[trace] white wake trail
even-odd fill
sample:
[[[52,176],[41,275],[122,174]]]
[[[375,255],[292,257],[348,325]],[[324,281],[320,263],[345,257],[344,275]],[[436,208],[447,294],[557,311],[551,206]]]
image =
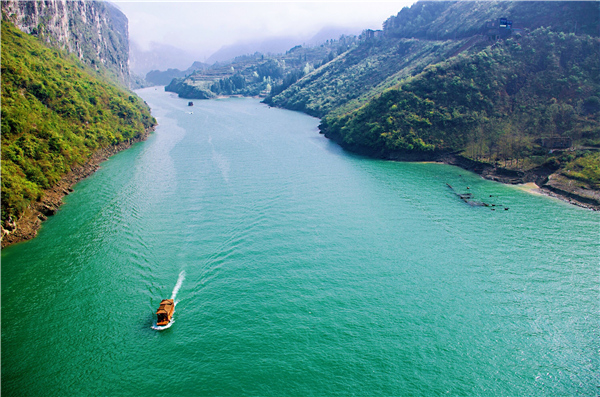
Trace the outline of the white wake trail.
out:
[[[173,290],[171,298],[173,300],[175,300],[177,294],[182,285],[182,284],[185,279],[186,274],[185,270],[182,270],[179,275],[177,282]]]

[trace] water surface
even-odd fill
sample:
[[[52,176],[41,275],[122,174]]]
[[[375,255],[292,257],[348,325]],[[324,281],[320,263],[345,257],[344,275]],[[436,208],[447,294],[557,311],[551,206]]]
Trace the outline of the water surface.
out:
[[[139,91],[161,124],[147,141],[109,159],[96,174],[78,184],[59,212],[45,223],[37,239],[2,250],[2,393],[8,396],[64,395],[291,396],[354,395],[596,395],[598,380],[599,215],[550,198],[485,180],[460,169],[438,164],[398,163],[367,159],[349,154],[318,134],[318,120],[299,113],[269,108],[253,99],[196,100],[194,105],[152,87]],[[177,302],[173,325],[162,332],[152,329],[160,300],[174,295]],[[447,184],[495,207],[473,207],[460,200]]]

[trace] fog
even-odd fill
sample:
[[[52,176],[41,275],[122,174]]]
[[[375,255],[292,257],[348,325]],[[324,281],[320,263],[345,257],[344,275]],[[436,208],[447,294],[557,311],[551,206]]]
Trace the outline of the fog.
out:
[[[143,74],[152,69],[180,68],[185,70],[194,61],[209,62],[220,61],[239,55],[256,52],[282,52],[296,45],[313,45],[328,39],[336,39],[342,34],[358,34],[365,29],[382,29],[382,24],[389,16],[397,14],[403,7],[411,5],[416,0],[403,0],[392,2],[212,2],[188,1],[113,1],[129,19],[129,29],[131,48],[131,67],[134,72]]]

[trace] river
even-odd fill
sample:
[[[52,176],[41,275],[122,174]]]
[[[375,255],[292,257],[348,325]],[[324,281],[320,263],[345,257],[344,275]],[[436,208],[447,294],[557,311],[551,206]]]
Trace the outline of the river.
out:
[[[599,309],[599,214],[512,186],[492,182],[450,165],[422,163],[400,163],[369,159],[350,154],[317,133],[319,120],[296,112],[266,107],[256,99],[242,98],[196,101],[193,107],[161,89],[149,88],[137,92],[148,102],[160,125],[148,140],[110,158],[94,175],[78,184],[59,212],[44,223],[37,239],[2,250],[2,394],[6,396],[68,395],[176,396],[473,395],[596,395],[598,389]],[[177,304],[172,327],[160,331],[153,329],[160,300],[174,296]],[[454,193],[468,194],[489,207],[468,205]]]

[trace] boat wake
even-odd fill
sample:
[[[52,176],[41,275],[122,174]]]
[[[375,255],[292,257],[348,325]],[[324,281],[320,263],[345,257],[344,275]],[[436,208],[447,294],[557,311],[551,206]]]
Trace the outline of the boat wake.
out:
[[[175,300],[177,294],[182,285],[182,284],[185,279],[186,274],[185,270],[182,270],[179,275],[177,282],[173,290],[172,294],[171,299]]]
[[[173,315],[174,317],[176,307],[178,302],[175,300],[178,293],[182,285],[186,275],[185,270],[180,272],[178,279],[174,288],[172,292],[171,298],[174,302],[174,306]],[[173,317],[170,322],[164,326],[160,326],[156,325],[156,323],[151,326],[152,329],[160,331],[167,329],[171,327],[175,321]]]

